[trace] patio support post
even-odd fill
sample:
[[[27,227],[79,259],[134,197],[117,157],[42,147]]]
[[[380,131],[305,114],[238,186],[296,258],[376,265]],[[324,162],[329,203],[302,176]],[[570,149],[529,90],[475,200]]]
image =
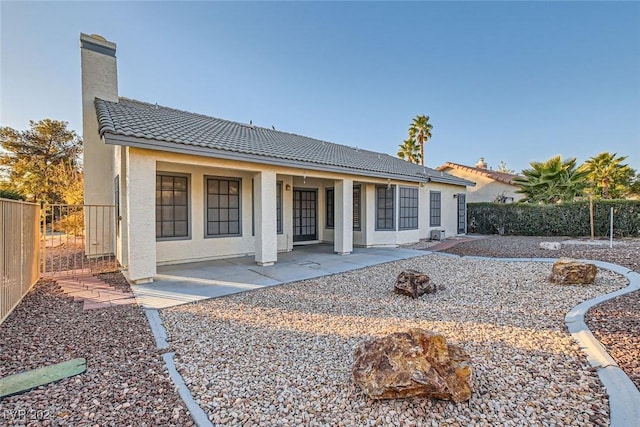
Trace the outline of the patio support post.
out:
[[[255,175],[254,184],[255,216],[255,260],[258,265],[264,266],[273,265],[277,260],[277,240],[276,217],[276,175],[275,171],[263,171]]]
[[[344,255],[350,254],[353,249],[353,179],[335,180],[334,190],[335,198],[335,217],[334,240],[334,250],[337,254]]]
[[[128,263],[126,275],[129,280],[135,284],[152,282],[156,272],[156,253],[155,208],[155,192],[156,166],[154,158],[150,155],[136,154],[134,148],[129,148],[126,179],[128,190],[126,196],[127,201],[128,245]]]

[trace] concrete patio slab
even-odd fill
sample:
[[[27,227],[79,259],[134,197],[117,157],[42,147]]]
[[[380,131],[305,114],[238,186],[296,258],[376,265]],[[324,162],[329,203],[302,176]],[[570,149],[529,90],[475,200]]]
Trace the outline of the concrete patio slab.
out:
[[[354,270],[377,264],[426,255],[428,251],[389,247],[365,248],[355,248],[351,254],[345,255],[334,254],[332,244],[318,244],[305,246],[296,246],[293,251],[278,253],[278,262],[272,266],[257,266],[253,256],[158,267],[158,273],[153,283],[132,285],[132,290],[138,302],[146,309],[159,309],[201,300],[213,298],[268,286],[272,286]]]

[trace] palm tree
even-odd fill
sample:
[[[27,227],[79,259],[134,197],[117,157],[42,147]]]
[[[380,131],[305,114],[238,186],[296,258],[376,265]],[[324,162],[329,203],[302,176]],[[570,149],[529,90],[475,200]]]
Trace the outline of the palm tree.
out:
[[[587,179],[591,185],[593,192],[605,199],[622,197],[631,184],[634,172],[627,164],[621,164],[628,156],[617,157],[617,153],[603,152],[587,160],[581,168],[587,171]]]
[[[576,169],[576,159],[572,158],[565,161],[558,155],[544,162],[530,162],[531,168],[522,171],[523,177],[515,177],[514,181],[522,187],[515,192],[526,195],[522,202],[546,203],[552,203],[572,201],[577,197],[583,195],[587,183],[586,179],[588,172],[582,168]]]
[[[402,142],[399,146],[399,150],[397,154],[400,159],[406,160],[412,163],[419,163],[421,158],[420,149],[416,142],[415,138],[409,138]]]
[[[419,145],[420,149],[420,157],[421,165],[424,165],[424,144],[432,137],[431,131],[433,127],[429,122],[429,116],[419,115],[414,118],[412,123],[409,128],[409,139],[416,139]]]

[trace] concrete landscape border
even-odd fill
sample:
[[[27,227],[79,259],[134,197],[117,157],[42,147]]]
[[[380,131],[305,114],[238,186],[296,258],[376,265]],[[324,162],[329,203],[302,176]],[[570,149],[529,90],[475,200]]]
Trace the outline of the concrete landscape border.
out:
[[[564,320],[569,332],[586,355],[588,361],[596,370],[609,398],[610,416],[610,426],[615,427],[640,427],[640,392],[631,380],[609,355],[604,347],[594,336],[585,323],[585,315],[589,309],[599,304],[629,293],[640,290],[640,274],[619,265],[601,261],[580,259],[580,261],[592,263],[598,267],[620,274],[628,279],[629,285],[623,289],[580,303],[567,313]],[[157,309],[144,309],[156,342],[158,350],[167,350],[163,357],[172,380],[198,427],[213,426],[204,410],[197,403],[177,370],[173,359],[174,353],[169,351],[166,332]],[[460,258],[507,262],[536,262],[553,263],[559,258],[504,258],[473,256],[463,256],[426,250],[425,254]]]

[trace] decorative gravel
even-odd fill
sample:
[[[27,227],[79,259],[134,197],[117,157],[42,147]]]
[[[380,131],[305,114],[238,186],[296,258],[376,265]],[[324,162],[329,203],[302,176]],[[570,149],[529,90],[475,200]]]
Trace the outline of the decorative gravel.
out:
[[[640,291],[625,296],[616,298],[604,304],[600,304],[589,311],[586,318],[588,326],[592,331],[594,335],[605,347],[609,353],[630,378],[640,391]]]
[[[596,375],[564,327],[563,316],[579,302],[625,287],[626,280],[615,274],[600,270],[593,286],[553,285],[547,282],[551,264],[525,262],[512,263],[478,260],[463,260],[427,254],[418,258],[379,265],[355,271],[171,308],[161,312],[180,371],[198,403],[216,425],[306,425],[359,426],[382,425],[607,425],[609,420],[607,396]],[[375,401],[368,399],[351,381],[352,352],[356,345],[365,339],[411,328],[418,327],[444,334],[451,343],[461,345],[470,356],[474,372],[474,392],[470,401],[458,404],[430,399]],[[417,300],[391,293],[396,274],[407,267],[423,271],[445,289]]]
[[[559,257],[563,256],[584,259],[599,260],[621,265],[640,273],[640,238],[615,239],[613,249],[606,244],[594,245],[587,239],[571,239],[572,244],[566,244],[568,238],[553,237],[493,236],[461,243],[445,251],[462,255],[472,255],[498,257]],[[609,353],[640,390],[640,292],[635,292],[596,306],[587,313],[586,323],[597,339],[601,341]],[[562,241],[562,249],[558,251],[541,250],[538,244],[543,241]]]
[[[146,317],[137,305],[121,306],[95,310],[83,310],[83,304],[66,295],[52,282],[43,280],[38,283],[0,327],[0,377],[81,357],[87,359],[87,369],[85,373],[34,389],[25,393],[0,399],[0,425],[131,426],[188,426],[193,424],[169,377],[161,356],[156,349]],[[101,277],[123,288],[128,285],[119,273]]]

